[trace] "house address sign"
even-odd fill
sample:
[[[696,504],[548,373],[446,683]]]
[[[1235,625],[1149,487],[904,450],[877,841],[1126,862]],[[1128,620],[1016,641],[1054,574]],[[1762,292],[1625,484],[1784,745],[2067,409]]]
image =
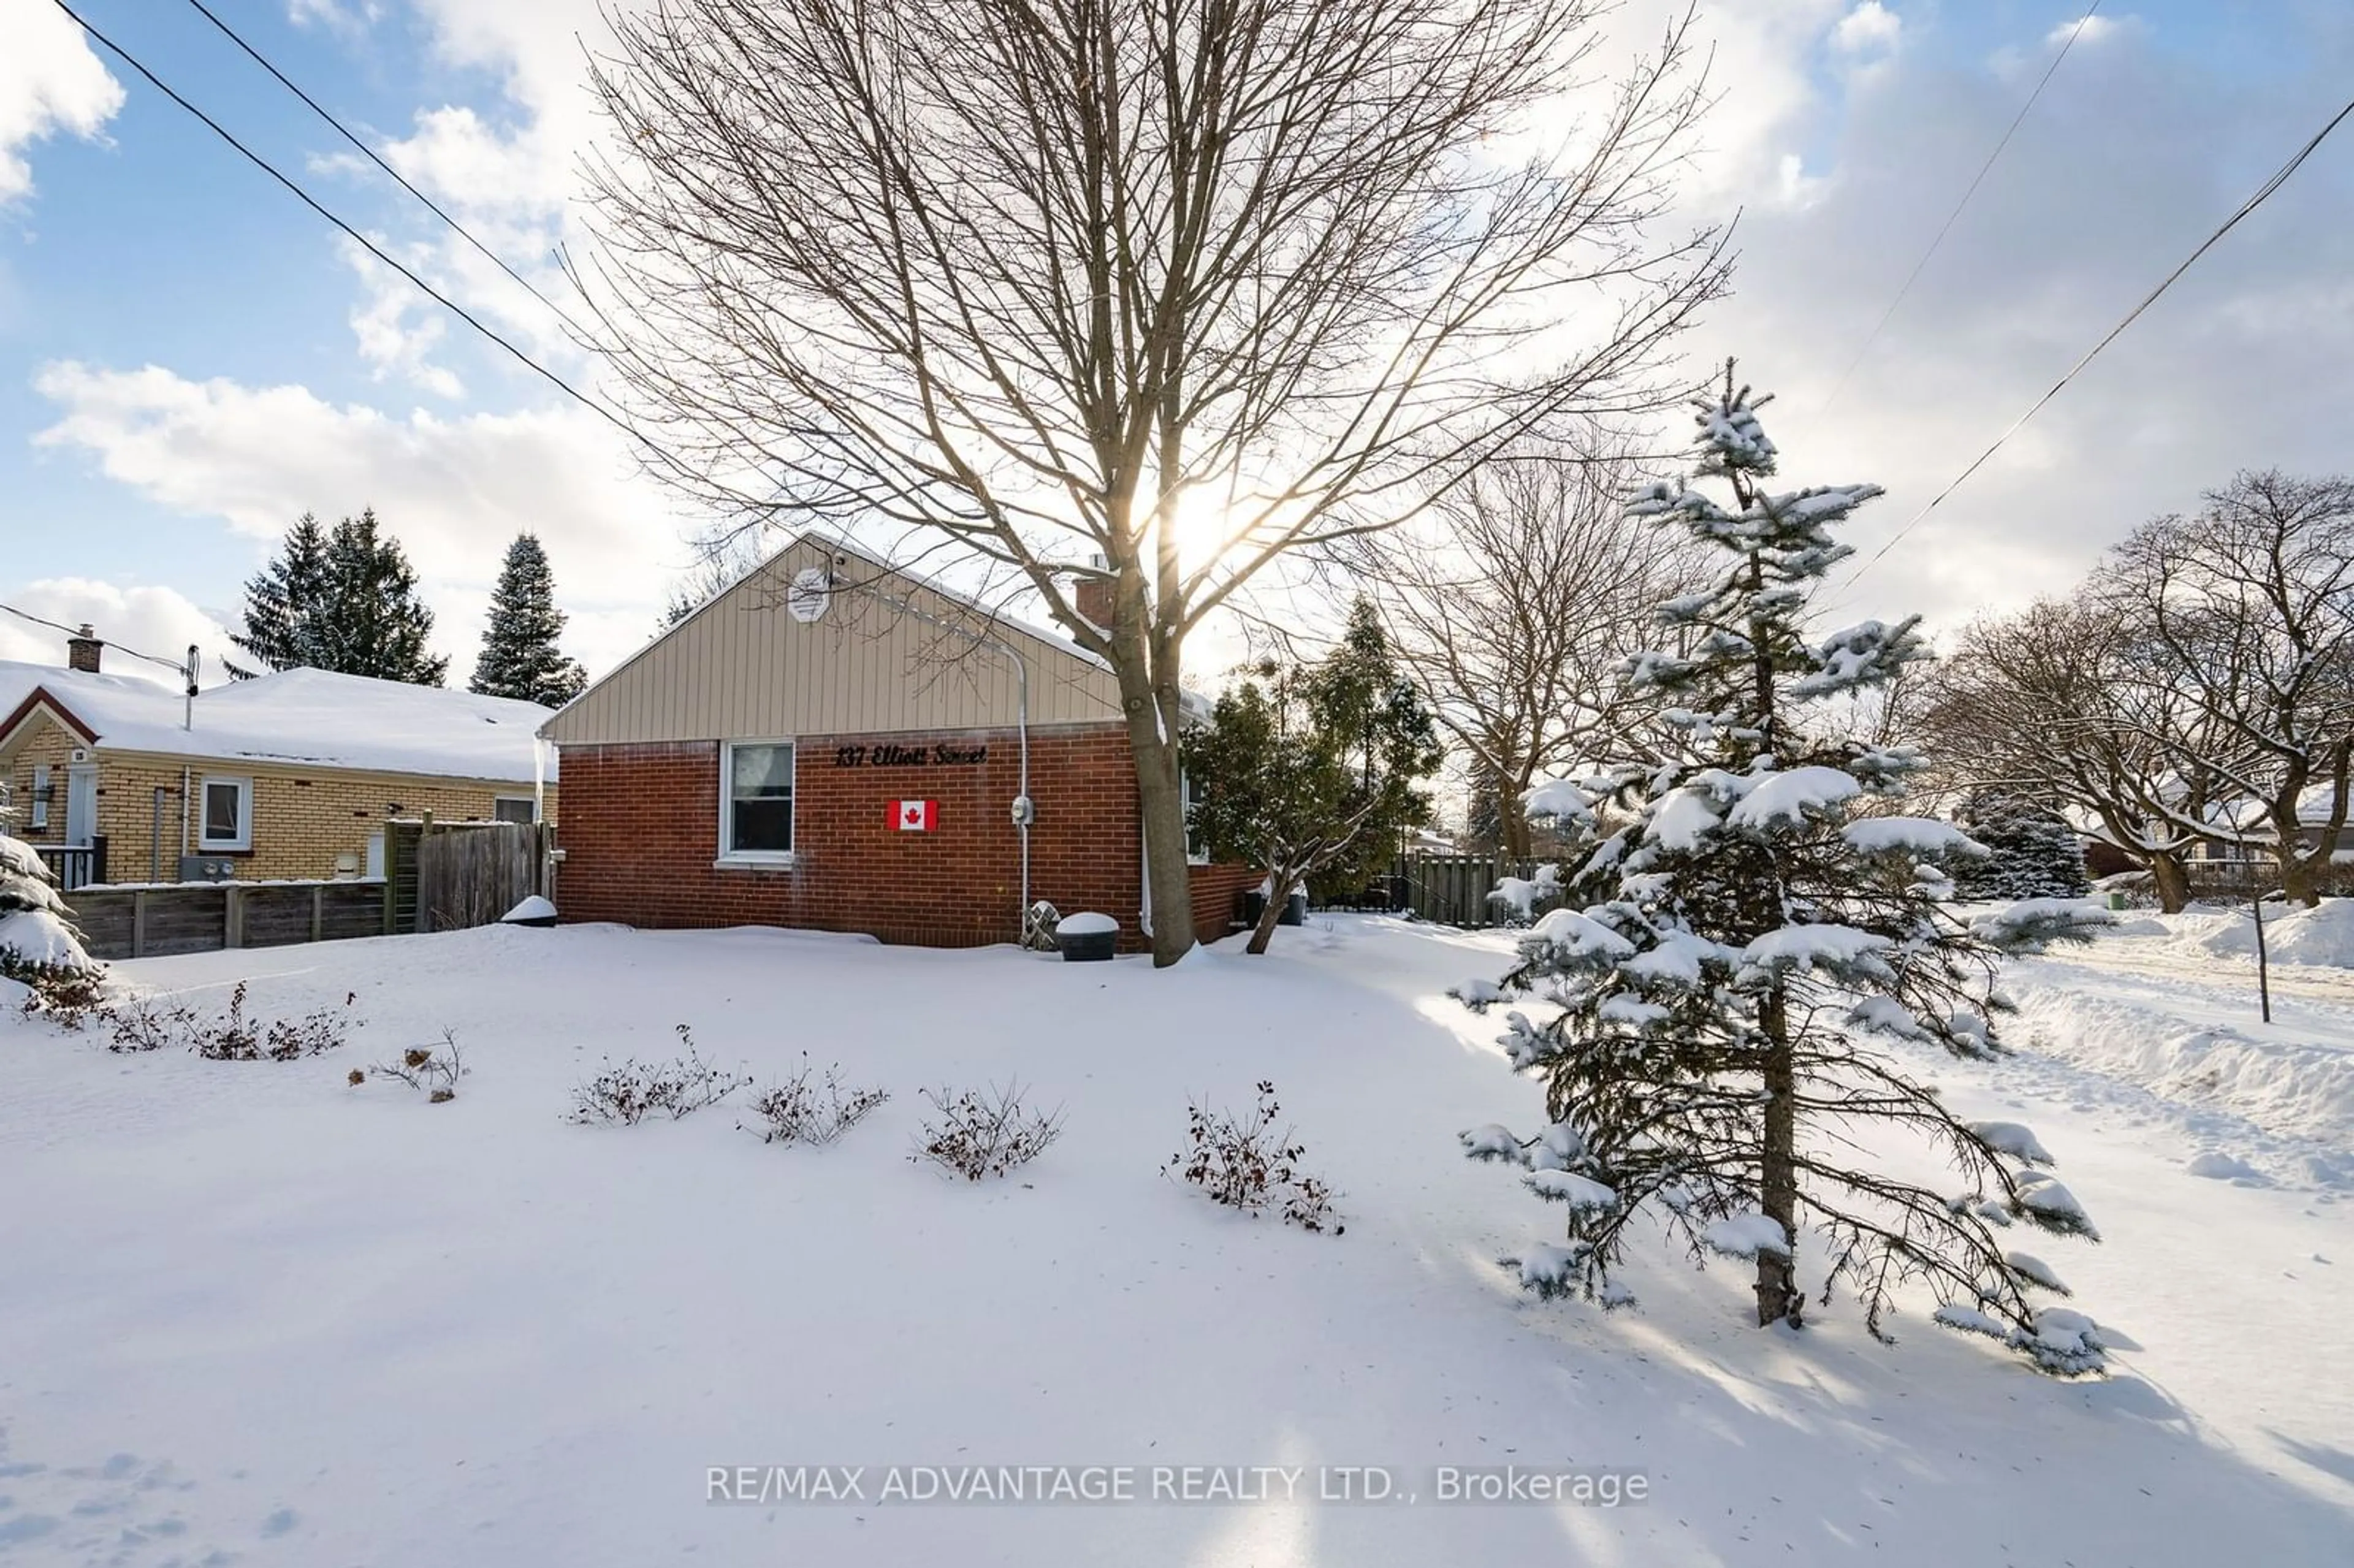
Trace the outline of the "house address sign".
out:
[[[986,762],[988,747],[985,744],[967,746],[944,741],[928,747],[895,745],[848,745],[836,747],[833,765],[838,768],[915,768],[942,766],[976,766]]]

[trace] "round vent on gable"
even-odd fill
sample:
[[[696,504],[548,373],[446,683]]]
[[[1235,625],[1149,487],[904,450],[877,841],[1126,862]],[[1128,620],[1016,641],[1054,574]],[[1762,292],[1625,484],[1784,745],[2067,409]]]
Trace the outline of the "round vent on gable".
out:
[[[819,621],[829,608],[832,585],[831,573],[824,568],[810,567],[802,570],[793,578],[787,596],[787,609],[796,620],[805,623]]]

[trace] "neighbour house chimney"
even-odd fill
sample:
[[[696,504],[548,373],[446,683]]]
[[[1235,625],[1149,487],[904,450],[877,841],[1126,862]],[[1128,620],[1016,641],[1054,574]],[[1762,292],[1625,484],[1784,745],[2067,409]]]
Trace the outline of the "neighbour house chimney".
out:
[[[1097,626],[1108,630],[1114,618],[1115,585],[1111,578],[1082,575],[1075,577],[1072,586],[1072,603],[1079,614]],[[1089,565],[1099,569],[1106,566],[1106,558],[1099,554],[1090,557]]]
[[[78,633],[68,639],[68,664],[71,670],[96,674],[101,672],[103,641],[96,637],[91,624],[83,623]]]

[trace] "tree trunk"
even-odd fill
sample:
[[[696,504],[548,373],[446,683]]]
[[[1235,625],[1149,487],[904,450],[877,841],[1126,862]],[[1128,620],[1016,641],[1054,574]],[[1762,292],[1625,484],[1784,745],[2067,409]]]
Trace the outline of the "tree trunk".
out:
[[[1499,832],[1502,849],[1507,858],[1524,862],[1532,856],[1532,830],[1527,819],[1523,786],[1500,777],[1495,789],[1499,820]]]
[[[1175,736],[1163,740],[1150,706],[1140,720],[1132,712],[1128,724],[1137,778],[1143,840],[1145,885],[1151,914],[1151,932],[1155,967],[1175,964],[1194,944],[1185,820]]]
[[[2317,906],[2320,900],[2318,888],[2319,877],[2316,859],[2303,855],[2293,843],[2284,842],[2275,852],[2281,888],[2287,901],[2310,908]]]
[[[2173,914],[2181,912],[2189,903],[2190,890],[2188,874],[2179,856],[2173,852],[2160,851],[2148,853],[2148,865],[2162,913]]]
[[[1795,1284],[1797,1194],[1794,1050],[1789,1039],[1786,1004],[1777,990],[1767,994],[1760,1002],[1759,1025],[1767,1041],[1763,1068],[1764,1087],[1768,1097],[1764,1111],[1760,1192],[1762,1213],[1779,1223],[1792,1253],[1779,1256],[1759,1251],[1755,1291],[1759,1324],[1764,1327],[1782,1319],[1795,1328],[1801,1325],[1803,1299]]]
[[[1290,896],[1290,889],[1297,885],[1296,879],[1288,878],[1279,880],[1270,872],[1269,887],[1283,889],[1271,895],[1253,931],[1246,950],[1251,955],[1262,955],[1267,951]]]

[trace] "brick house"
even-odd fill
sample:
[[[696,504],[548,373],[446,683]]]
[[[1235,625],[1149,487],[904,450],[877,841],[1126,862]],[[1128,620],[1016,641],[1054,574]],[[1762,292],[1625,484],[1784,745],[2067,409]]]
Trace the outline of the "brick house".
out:
[[[431,812],[438,821],[555,820],[555,759],[535,733],[550,711],[537,705],[299,668],[212,688],[191,698],[159,683],[101,671],[102,643],[86,630],[70,642],[67,669],[0,661],[0,777],[18,835],[48,853],[70,881],[170,882],[201,860],[205,874],[249,881],[371,875],[380,869],[385,821]]]
[[[596,683],[542,726],[562,755],[567,790],[557,896],[565,918],[666,927],[758,924],[871,934],[897,944],[971,946],[1020,940],[1025,898],[1114,916],[1129,951],[1150,946],[1139,799],[1114,677],[1100,661],[1052,633],[1010,621],[838,540],[804,534]],[[1241,892],[1263,880],[1258,871],[1196,859],[1188,918],[1203,940],[1227,934]],[[1017,824],[1025,741],[1031,823]]]

